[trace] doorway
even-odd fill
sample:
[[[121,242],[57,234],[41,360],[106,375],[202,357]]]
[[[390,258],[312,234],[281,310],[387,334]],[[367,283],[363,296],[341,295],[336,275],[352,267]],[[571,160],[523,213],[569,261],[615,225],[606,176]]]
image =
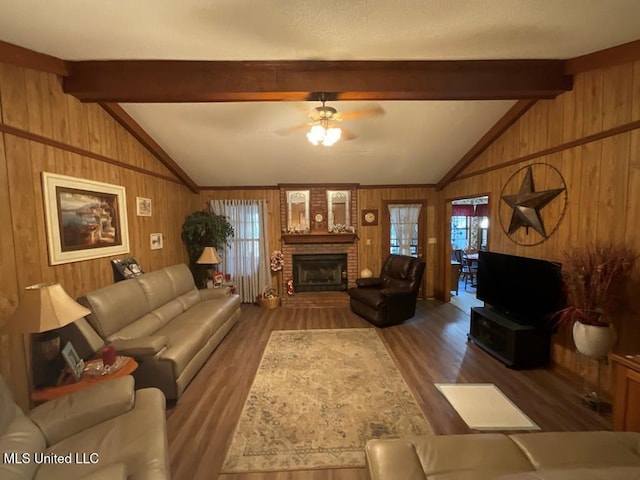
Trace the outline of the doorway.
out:
[[[389,254],[406,255],[426,260],[423,255],[425,242],[426,208],[428,203],[424,200],[383,200],[382,229],[382,254],[383,262]],[[424,274],[418,294],[419,298],[424,298],[424,294],[427,274]]]
[[[489,241],[489,198],[487,194],[481,196],[455,199],[450,201],[449,228],[450,235],[449,256],[451,264],[450,273],[450,302],[467,313],[472,306],[481,306],[482,302],[476,299],[478,252],[487,250]]]

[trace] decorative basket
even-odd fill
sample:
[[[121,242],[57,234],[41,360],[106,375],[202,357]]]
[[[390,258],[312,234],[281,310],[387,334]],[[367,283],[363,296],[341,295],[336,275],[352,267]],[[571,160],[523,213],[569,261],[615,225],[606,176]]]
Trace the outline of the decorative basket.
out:
[[[280,297],[273,293],[273,289],[272,285],[266,285],[263,289],[262,293],[256,297],[256,301],[261,308],[270,309],[274,309],[280,306]]]

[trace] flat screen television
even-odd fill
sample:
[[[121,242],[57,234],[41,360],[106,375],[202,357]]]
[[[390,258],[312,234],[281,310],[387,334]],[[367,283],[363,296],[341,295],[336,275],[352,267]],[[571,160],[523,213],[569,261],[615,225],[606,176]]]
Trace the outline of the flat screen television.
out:
[[[561,264],[556,262],[492,252],[480,251],[478,261],[477,284],[477,298],[518,323],[550,325],[550,318],[552,314],[563,308],[566,304],[566,299],[561,272]]]

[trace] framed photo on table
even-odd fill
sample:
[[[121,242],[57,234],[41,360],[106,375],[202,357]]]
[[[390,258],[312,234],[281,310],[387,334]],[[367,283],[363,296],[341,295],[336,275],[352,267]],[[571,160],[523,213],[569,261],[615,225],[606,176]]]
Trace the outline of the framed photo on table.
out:
[[[79,357],[73,346],[71,342],[67,342],[61,353],[75,381],[79,381],[81,379],[84,369],[85,365],[83,360]]]
[[[224,274],[220,272],[215,272],[213,275],[213,287],[216,288],[222,287],[224,280]]]

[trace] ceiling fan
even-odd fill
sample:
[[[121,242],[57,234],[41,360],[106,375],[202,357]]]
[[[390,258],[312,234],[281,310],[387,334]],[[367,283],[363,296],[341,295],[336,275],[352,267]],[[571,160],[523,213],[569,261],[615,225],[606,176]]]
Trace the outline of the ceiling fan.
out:
[[[347,112],[338,112],[336,108],[326,105],[327,100],[325,94],[320,94],[318,98],[322,105],[314,108],[307,114],[309,121],[302,124],[276,131],[279,135],[287,135],[302,129],[310,128],[307,133],[307,137],[310,142],[315,145],[331,146],[341,139],[346,140],[350,140],[356,138],[354,134],[337,125],[339,122],[361,118],[380,116],[385,113],[384,109],[378,105],[374,105],[368,108]]]

